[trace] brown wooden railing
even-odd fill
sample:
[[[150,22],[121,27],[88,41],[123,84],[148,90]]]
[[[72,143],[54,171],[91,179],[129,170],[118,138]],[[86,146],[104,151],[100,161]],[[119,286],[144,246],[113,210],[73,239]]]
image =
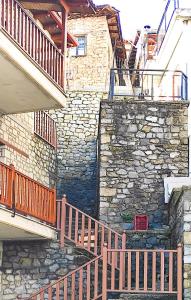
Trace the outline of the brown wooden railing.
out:
[[[0,162],[0,204],[4,205],[7,208],[19,213],[37,218],[42,221],[55,225],[56,221],[56,192],[54,189],[50,189],[36,181],[25,175],[16,170],[13,165],[8,166]]]
[[[94,300],[98,299],[107,300],[109,292],[110,293],[146,294],[154,294],[152,295],[161,294],[176,295],[178,300],[182,300],[182,247],[179,245],[177,250],[163,250],[159,249],[151,250],[139,250],[131,249],[121,250],[109,249],[105,246],[103,249],[103,256],[99,256],[61,278],[52,284],[45,287],[27,299],[30,300],[50,300],[54,299],[75,300]],[[108,264],[108,255],[111,255],[112,261],[111,265]]]
[[[34,131],[36,135],[37,135],[47,142],[55,148],[57,147],[57,139],[56,128],[56,124],[54,120],[46,113],[42,111],[40,111],[34,113]]]
[[[100,256],[92,260],[75,270],[71,272],[54,283],[42,288],[39,292],[35,293],[30,297],[24,300],[50,300],[54,299],[75,300],[84,300],[82,299],[93,300],[101,298],[102,288],[101,284],[102,280],[102,272],[101,274],[102,266],[102,257]],[[17,299],[23,299],[22,297]]]
[[[66,197],[61,200],[57,200],[57,229],[60,230],[61,240],[61,245],[63,248],[65,238],[84,248],[96,256],[102,254],[104,244],[107,244],[109,249],[126,249],[126,234],[124,233],[122,235],[113,230],[105,225],[105,224],[100,222],[81,211],[75,207],[68,203]],[[109,254],[108,261],[111,259]]]
[[[35,61],[56,84],[62,88],[64,87],[63,76],[64,61],[64,57],[62,54],[41,29],[35,22],[27,12],[20,4],[17,0],[1,0],[0,11],[0,29],[3,29],[17,44],[27,55]]]
[[[147,294],[173,294],[177,295],[177,300],[182,300],[182,247],[180,244],[176,250],[163,250],[159,249],[153,250],[147,250],[143,249],[139,250],[133,250],[129,249],[123,250],[108,249],[104,246],[103,253],[103,265],[102,300],[106,300],[108,292]],[[111,257],[111,267],[107,263],[109,254]],[[111,280],[107,280],[111,274]],[[116,277],[116,272],[118,273]]]

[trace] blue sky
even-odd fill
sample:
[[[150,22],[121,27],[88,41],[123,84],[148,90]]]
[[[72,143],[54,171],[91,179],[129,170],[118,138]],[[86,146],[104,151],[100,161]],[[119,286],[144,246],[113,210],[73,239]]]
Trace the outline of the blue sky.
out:
[[[167,0],[94,0],[94,4],[109,4],[115,7],[121,11],[120,15],[121,19],[123,34],[124,38],[131,39],[135,36],[136,29],[142,29],[146,25],[150,25],[154,29],[158,27],[165,5]]]

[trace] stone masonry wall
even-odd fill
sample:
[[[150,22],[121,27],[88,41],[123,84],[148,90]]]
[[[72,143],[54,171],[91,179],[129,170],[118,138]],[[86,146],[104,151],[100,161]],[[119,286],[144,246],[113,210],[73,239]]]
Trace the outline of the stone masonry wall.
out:
[[[57,123],[57,127],[58,145],[57,150],[58,182],[57,186],[58,198],[62,197],[63,193],[66,193],[70,202],[81,209],[95,216],[97,211],[97,141],[100,103],[101,99],[108,96],[98,92],[72,92],[68,94],[67,107],[65,108],[50,112],[52,117]]]
[[[170,227],[172,231],[172,235],[171,238],[172,244],[183,243],[183,279],[184,295],[184,299],[187,300],[191,299],[191,199],[191,187],[184,187],[177,189],[179,188],[173,190],[169,204],[169,213]]]
[[[0,142],[1,140],[5,141],[6,145],[0,145],[0,161],[6,164],[14,164],[15,168],[27,175],[40,182],[46,185],[51,187],[55,184],[56,162],[56,150],[51,146],[40,138],[34,134],[34,113],[23,113],[25,114],[12,115],[8,115],[0,117]]]
[[[3,249],[3,260],[1,269],[2,279],[2,295],[0,295],[0,300],[15,300],[18,295],[22,299],[25,297],[30,295],[41,288],[65,275],[69,272],[86,263],[90,259],[85,256],[75,248],[65,245],[64,249],[60,249],[59,243],[54,241],[51,242],[47,241],[22,241],[13,242],[4,242]]]
[[[113,57],[113,53],[110,35],[109,33],[108,24],[107,20],[105,16],[95,17],[90,17],[68,20],[68,29],[74,36],[85,35],[87,40],[87,50],[85,55],[76,57],[70,55],[70,50],[67,65],[67,82],[69,90],[96,90],[107,91],[109,90],[110,68],[112,67]]]
[[[168,222],[168,218],[167,207],[164,202],[164,197],[163,178],[167,176],[188,176],[188,150],[187,127],[187,103],[175,102],[157,102],[135,101],[128,101],[102,102],[101,109],[100,142],[100,219],[111,224],[115,227],[119,226],[123,222],[121,214],[126,213],[132,216],[139,214],[147,214],[149,217],[149,224],[150,228],[161,227]]]

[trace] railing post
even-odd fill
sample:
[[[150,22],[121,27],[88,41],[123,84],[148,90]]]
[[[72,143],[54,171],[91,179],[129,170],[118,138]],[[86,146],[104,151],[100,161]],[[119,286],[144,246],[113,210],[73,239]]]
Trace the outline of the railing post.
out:
[[[109,100],[111,100],[112,102],[114,94],[115,78],[115,73],[114,69],[111,69],[110,74],[110,87],[109,96]]]
[[[182,274],[183,270],[182,269],[182,245],[180,244],[178,244],[177,253],[177,300],[182,300],[182,287],[183,283],[182,280],[183,278]]]
[[[66,220],[66,206],[67,200],[66,195],[63,195],[61,206],[61,224],[60,239],[61,247],[64,247],[65,230]]]
[[[107,300],[107,262],[108,250],[106,245],[104,245],[103,248],[103,264],[102,279],[102,300]]]
[[[14,210],[14,216],[15,214],[15,168],[13,164],[10,164],[10,167],[11,169],[8,176],[8,201],[10,208]]]
[[[51,208],[51,212],[50,210],[51,216],[51,223],[55,225],[56,223],[56,189],[54,189],[56,188],[52,189],[52,197],[51,201],[52,199],[51,203],[52,202],[50,206]]]

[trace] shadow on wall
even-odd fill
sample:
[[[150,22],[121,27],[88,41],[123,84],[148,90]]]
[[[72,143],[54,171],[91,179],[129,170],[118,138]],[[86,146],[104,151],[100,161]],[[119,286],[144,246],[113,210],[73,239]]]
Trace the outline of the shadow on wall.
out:
[[[67,178],[59,179],[57,187],[58,193],[58,198],[61,198],[63,194],[66,194],[69,202],[76,207],[93,217],[97,217],[97,181],[96,177],[87,179],[79,178],[75,178],[71,177],[73,178]]]

